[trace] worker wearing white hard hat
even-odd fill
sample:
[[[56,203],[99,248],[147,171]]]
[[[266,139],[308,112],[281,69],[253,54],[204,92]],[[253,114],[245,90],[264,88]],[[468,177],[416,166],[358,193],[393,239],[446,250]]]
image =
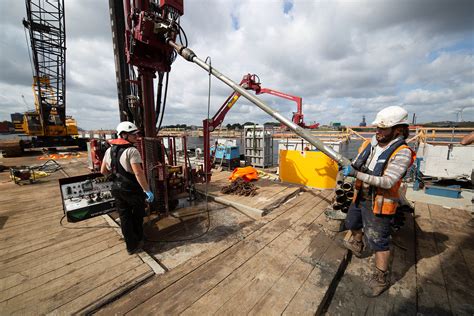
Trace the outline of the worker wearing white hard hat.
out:
[[[144,241],[143,226],[143,218],[145,215],[145,196],[147,202],[153,202],[154,196],[149,187],[142,166],[143,162],[139,151],[133,145],[138,141],[138,127],[132,122],[125,121],[119,123],[116,130],[119,138],[110,141],[111,147],[105,153],[101,169],[102,174],[113,174],[114,183],[111,191],[116,201],[116,205],[121,221],[121,228],[129,255],[141,250]]]
[[[405,141],[409,134],[408,123],[408,112],[400,106],[390,106],[378,112],[373,123],[376,127],[376,135],[371,139],[363,143],[359,149],[359,153],[350,166],[343,167],[344,176],[351,176],[356,178],[354,189],[354,198],[348,211],[345,223],[346,227],[352,231],[352,238],[344,242],[345,247],[352,251],[354,255],[359,256],[368,251],[375,252],[375,267],[373,276],[363,292],[370,297],[378,296],[390,286],[388,266],[390,257],[390,245],[391,223],[397,211],[399,197],[399,190],[404,176],[415,159],[415,155]]]

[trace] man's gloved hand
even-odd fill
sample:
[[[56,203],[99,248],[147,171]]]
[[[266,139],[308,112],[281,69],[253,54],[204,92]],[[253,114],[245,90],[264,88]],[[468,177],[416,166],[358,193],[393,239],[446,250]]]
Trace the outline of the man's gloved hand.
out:
[[[149,203],[153,202],[154,198],[154,194],[150,191],[146,191],[145,193],[147,197],[146,200]]]
[[[357,173],[357,169],[356,171],[351,165],[347,165],[342,168],[343,174],[346,177],[350,176],[352,177],[356,177]]]

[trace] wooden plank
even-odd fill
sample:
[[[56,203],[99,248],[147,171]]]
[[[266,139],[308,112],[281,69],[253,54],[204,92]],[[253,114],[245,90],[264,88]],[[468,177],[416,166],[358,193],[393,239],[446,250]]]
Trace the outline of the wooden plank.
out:
[[[122,299],[116,301],[102,309],[97,313],[105,315],[119,313],[125,313],[130,311],[141,304],[143,304],[148,300],[165,289],[186,279],[195,272],[200,271],[205,263],[207,268],[209,262],[214,262],[222,253],[227,254],[235,252],[237,247],[242,248],[241,244],[254,236],[259,236],[262,232],[262,228],[276,222],[287,214],[289,209],[294,209],[301,203],[310,198],[310,194],[306,193],[300,197],[287,203],[282,209],[277,216],[272,214],[251,226],[249,229],[255,229],[255,231],[250,231],[246,236],[244,240],[239,242],[225,245],[220,249],[218,249],[204,253],[193,260],[191,260],[169,272],[154,279],[143,286],[132,292]]]
[[[40,299],[41,303],[41,308],[49,313],[53,310],[76,299],[79,300],[75,303],[79,306],[87,306],[97,299],[107,295],[110,290],[110,286],[114,284],[113,280],[116,279],[120,280],[121,278],[126,283],[132,279],[126,273],[142,266],[142,271],[147,270],[152,271],[149,267],[145,265],[135,256],[129,256],[125,253],[126,259],[118,262],[110,262],[101,272],[87,277],[67,288],[62,289],[53,295],[48,295],[46,299]],[[91,291],[95,291],[97,297],[92,297],[88,295],[84,296],[84,295]]]
[[[232,313],[237,310],[241,313],[247,313],[253,305],[250,301],[259,299],[258,293],[263,291],[262,295],[266,286],[271,286],[273,278],[277,278],[279,274],[282,274],[286,269],[307,246],[311,240],[311,235],[307,228],[308,223],[312,223],[321,214],[324,209],[325,205],[321,205],[321,200],[316,198],[308,201],[305,205],[299,207],[307,207],[309,212],[299,219],[297,223],[280,235],[261,251],[235,270],[232,274],[203,296],[189,308],[185,312],[185,314],[217,313],[222,314]],[[245,307],[241,305],[245,301]]]
[[[296,260],[293,263],[289,268],[265,294],[252,308],[249,313],[251,315],[281,315],[289,303],[309,276],[314,267],[309,260],[302,260],[301,257]],[[316,241],[320,241],[321,245],[314,245],[317,247],[325,247],[320,249],[322,253],[327,250],[328,244],[324,243],[328,239],[321,238],[317,238],[317,234],[315,232]]]
[[[285,309],[282,315],[312,315],[320,313],[328,296],[328,289],[331,288],[339,269],[344,266],[346,250],[336,246],[330,237],[325,234],[321,234],[317,237],[326,239],[328,247],[319,259],[309,261],[314,267],[310,274],[298,291],[293,297]],[[310,247],[307,252],[312,253],[314,250]],[[327,291],[321,291],[322,288]]]
[[[23,293],[39,287],[53,280],[57,280],[64,276],[66,276],[71,272],[82,268],[92,264],[102,259],[124,250],[121,245],[115,245],[114,247],[103,250],[81,259],[61,267],[39,275],[25,278],[23,281],[2,291],[2,295],[0,302],[3,302],[8,300]]]
[[[22,223],[20,220],[17,224],[10,222],[10,224],[15,224],[7,227],[3,229],[0,235],[2,239],[6,238],[13,235],[21,235],[18,233],[27,232],[34,232],[40,230],[48,230],[49,228],[53,228],[59,226],[59,219],[58,215],[54,214],[45,221],[43,217],[41,221]]]
[[[3,261],[35,251],[63,241],[72,239],[85,233],[86,233],[86,229],[82,230],[77,229],[77,232],[70,232],[65,230],[57,232],[53,234],[48,235],[44,238],[40,238],[27,244],[18,244],[10,246],[0,250],[1,260]],[[108,229],[106,228],[97,228],[96,232],[102,229]]]
[[[253,307],[249,314],[256,315],[261,314],[280,315],[284,312],[290,302],[304,283],[308,278],[311,272],[321,259],[329,247],[338,247],[332,242],[333,237],[328,236],[324,228],[325,216],[321,215],[311,225],[307,230],[315,232],[311,236],[311,240],[310,245],[306,248],[304,253],[300,255],[278,280]],[[318,292],[327,293],[328,289],[321,288]],[[329,203],[329,200],[324,200],[325,203]],[[344,251],[341,253],[345,256],[346,252]],[[326,205],[324,203],[320,206]]]
[[[65,252],[63,255],[58,257],[55,253],[42,257],[41,262],[35,261],[34,265],[29,261],[23,263],[5,270],[1,272],[2,278],[0,281],[0,291],[3,291],[24,282],[38,277],[53,271],[63,268],[67,265],[70,265],[82,259],[94,256],[102,251],[124,243],[116,236],[109,236],[109,238],[96,243],[95,239],[90,240],[94,244],[81,243],[80,246],[83,246],[77,251]]]
[[[50,312],[51,314],[56,315],[73,314],[88,315],[90,314],[108,302],[120,296],[124,293],[141,283],[155,275],[155,274],[143,264],[128,271],[124,271],[121,275],[110,281],[94,288],[94,289],[77,298],[72,300]]]
[[[83,230],[72,236],[54,244],[48,244],[44,247],[24,254],[20,251],[16,255],[11,253],[11,256],[7,258],[1,258],[0,261],[4,269],[14,268],[18,265],[32,261],[37,262],[41,262],[42,258],[50,256],[54,259],[66,254],[69,251],[75,251],[81,247],[85,243],[95,242],[97,240],[101,240],[105,234],[109,234],[111,230],[105,229],[100,230]]]
[[[232,238],[228,238],[217,246],[190,259],[184,263],[178,266],[164,275],[160,275],[159,280],[154,279],[129,293],[123,298],[101,308],[102,309],[96,312],[100,315],[120,314],[129,311],[156,293],[173,283],[183,278],[193,271],[210,261],[222,253],[234,246],[238,241]],[[275,216],[276,212],[275,212],[270,215],[245,227],[242,232],[243,238],[245,238],[253,233],[263,226],[266,222],[270,221],[271,216]],[[293,206],[295,204],[289,204],[287,207]],[[285,211],[281,210],[282,214]]]
[[[181,312],[199,297],[224,279],[237,268],[248,260],[286,230],[297,222],[299,218],[308,212],[308,208],[298,207],[290,214],[286,213],[270,223],[261,228],[258,233],[253,234],[228,251],[199,269],[193,272],[185,278],[173,284],[164,291],[157,294],[146,302],[132,311],[139,314],[158,312],[168,314],[175,314]],[[180,300],[176,300],[175,297],[180,297]]]
[[[436,246],[440,259],[447,292],[452,313],[456,315],[467,314],[474,314],[474,290],[472,286],[474,280],[469,270],[468,265],[473,263],[467,263],[464,258],[460,249],[466,247],[472,247],[472,243],[474,235],[471,228],[464,226],[458,226],[456,230],[447,229],[442,232],[446,235],[439,233],[433,235],[436,242]],[[443,213],[444,209],[437,205],[429,205],[429,211],[437,229],[440,223],[452,220],[446,213]],[[459,238],[459,233],[463,233],[464,229],[467,236]]]
[[[46,226],[43,226],[38,229],[28,229],[28,227],[24,227],[23,229],[19,229],[15,232],[11,232],[5,236],[2,235],[3,238],[0,239],[0,253],[8,248],[13,248],[18,245],[26,245],[24,244],[32,245],[36,241],[44,240],[55,235],[59,234],[63,234],[67,229],[59,224],[59,218],[57,218],[54,223],[50,224]],[[93,222],[89,221],[85,227],[92,227],[100,225],[97,221]]]
[[[433,227],[431,223],[431,215],[427,204],[417,202],[415,205],[415,215],[417,227],[416,233],[417,243],[416,249],[417,259],[416,271],[417,275],[417,290],[418,312],[422,314],[429,314],[435,311],[442,313],[446,313],[450,314],[451,309],[446,290],[443,274],[441,268],[441,264],[436,245],[436,241],[434,235]]]
[[[300,191],[300,187],[295,185],[272,181],[264,179],[261,179],[254,184],[259,187],[258,194],[252,197],[241,196],[229,194],[224,194],[220,192],[222,187],[229,184],[228,180],[220,179],[210,183],[208,189],[208,194],[218,201],[226,203],[232,203],[246,206],[246,208],[255,209],[262,209],[267,213],[295,194]],[[197,186],[198,191],[202,193],[204,192],[204,186]]]
[[[0,303],[0,309],[6,313],[11,313],[26,308],[40,308],[45,310],[47,303],[58,302],[59,296],[65,296],[67,303],[71,298],[65,293],[75,294],[69,289],[77,286],[93,288],[89,283],[95,278],[99,277],[107,271],[113,271],[117,265],[125,261],[130,260],[130,256],[128,256],[124,250],[117,252],[91,264],[75,269],[71,269],[67,274],[67,278],[56,278],[34,289],[34,291],[30,290],[24,292]],[[41,311],[36,312],[41,313]]]

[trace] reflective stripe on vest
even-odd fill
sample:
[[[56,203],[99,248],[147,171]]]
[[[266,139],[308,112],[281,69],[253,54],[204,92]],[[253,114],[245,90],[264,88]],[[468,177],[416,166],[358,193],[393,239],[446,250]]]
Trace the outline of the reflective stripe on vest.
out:
[[[377,188],[373,203],[373,210],[374,214],[392,215],[396,213],[399,200],[399,188],[402,182],[402,177],[389,189]],[[407,148],[412,152],[412,158],[409,166],[411,166],[415,160],[416,156],[412,149],[407,145],[403,139],[395,142],[378,157],[376,165],[373,172],[371,174],[375,176],[382,176],[390,160],[401,150]],[[370,142],[364,142],[359,149],[359,154],[355,161],[358,165],[363,166],[368,158],[367,151],[368,151],[370,155],[371,147]],[[355,203],[362,187],[362,180],[356,180],[353,201]],[[359,157],[363,158],[359,159]],[[365,161],[361,160],[365,159]]]

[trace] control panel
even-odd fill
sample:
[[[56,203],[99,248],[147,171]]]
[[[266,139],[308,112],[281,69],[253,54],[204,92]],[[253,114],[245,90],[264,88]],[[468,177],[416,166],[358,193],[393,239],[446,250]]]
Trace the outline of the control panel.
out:
[[[78,176],[60,179],[59,182],[64,212],[69,222],[75,222],[110,212],[115,210],[115,201],[111,193],[112,186],[113,182],[106,177],[99,173],[94,173],[85,175]]]

